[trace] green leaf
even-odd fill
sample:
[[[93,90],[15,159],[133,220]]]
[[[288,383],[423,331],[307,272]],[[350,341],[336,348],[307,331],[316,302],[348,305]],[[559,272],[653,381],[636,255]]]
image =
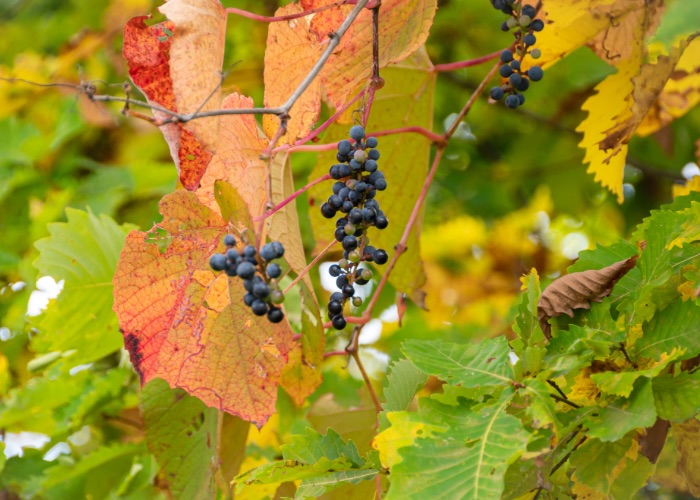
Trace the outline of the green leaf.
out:
[[[430,157],[430,142],[409,134],[398,134],[380,137],[378,149],[382,152],[379,165],[387,180],[389,187],[387,191],[376,196],[383,210],[389,217],[389,225],[385,230],[371,233],[372,246],[386,249],[393,257],[393,247],[401,238],[412,211],[416,205],[423,184],[415,179],[426,179]],[[407,58],[382,70],[382,74],[385,84],[375,97],[367,128],[368,132],[392,129],[412,125],[432,130],[433,124],[432,104],[435,88],[435,73],[424,49],[419,49]],[[422,218],[422,211],[408,238],[406,250],[390,275],[389,281],[396,289],[406,293],[411,297],[426,281],[420,254],[419,230]],[[324,248],[333,238],[333,227],[331,221],[323,218],[318,208],[328,196],[329,185],[323,183],[309,189],[309,199],[316,202],[310,211],[310,215],[318,250]],[[323,136],[324,143],[347,139],[352,118],[348,114],[343,123],[330,125]],[[318,161],[309,177],[310,182],[328,173],[329,166],[337,162],[336,151],[318,153]],[[383,274],[385,269],[376,265],[376,276]]]
[[[257,484],[271,484],[292,481],[303,480],[297,491],[296,498],[305,498],[316,497],[339,486],[349,483],[353,484],[375,477],[378,471],[370,463],[361,457],[352,441],[346,442],[330,428],[325,436],[308,427],[304,435],[293,436],[290,443],[281,446],[284,460],[273,462],[251,470],[237,476],[234,481],[237,486],[236,491],[240,493],[246,485]]]
[[[601,331],[575,325],[571,325],[568,331],[559,331],[552,338],[547,347],[547,353],[544,359],[547,372],[554,378],[571,373],[579,369],[590,365],[594,359],[606,359],[610,354],[613,343],[609,335]]]
[[[593,379],[603,392],[614,395],[625,397],[629,397],[633,389],[633,385],[638,378],[643,377],[651,379],[655,377],[671,363],[683,355],[683,350],[674,349],[671,353],[667,354],[663,353],[660,360],[651,367],[643,370],[638,370],[619,372],[610,372],[608,371],[591,375],[591,379]]]
[[[539,278],[537,272],[534,268],[531,273],[520,279],[527,285],[527,291],[523,296],[517,310],[516,323],[513,329],[523,341],[525,346],[531,346],[544,340],[544,335],[542,332],[537,316],[537,306],[541,293]]]
[[[159,464],[173,499],[187,499],[210,498],[214,495],[214,471],[211,465],[218,462],[217,451],[218,434],[217,429],[218,413],[216,409],[206,407],[202,401],[185,393],[182,389],[171,389],[166,382],[160,379],[154,379],[143,387],[141,394],[141,408],[146,434],[146,442]]]
[[[214,195],[217,203],[221,211],[222,218],[239,229],[247,228],[253,230],[253,225],[249,210],[246,203],[235,188],[227,182],[222,180],[217,180],[214,185]]]
[[[690,358],[700,354],[700,306],[690,301],[684,301],[677,299],[661,311],[656,313],[652,320],[643,327],[644,333],[643,337],[636,342],[633,348],[636,355],[657,359],[664,353],[671,352],[674,348],[681,347],[685,349],[684,358]]]
[[[123,344],[116,317],[112,310],[112,280],[119,255],[127,234],[134,227],[130,225],[118,225],[108,217],[72,209],[66,209],[67,223],[49,223],[50,236],[37,241],[35,245],[40,252],[34,264],[41,274],[65,281],[63,290],[56,301],[49,307],[40,324],[41,334],[32,342],[38,352],[64,351],[74,351],[70,361],[76,365],[94,361],[120,349]]]
[[[558,418],[553,398],[550,395],[552,392],[546,383],[537,379],[527,379],[524,384],[524,395],[528,402],[527,411],[533,422],[533,427],[538,428],[550,427],[557,437],[561,436],[562,427]]]
[[[590,488],[610,498],[629,498],[645,484],[648,477],[652,474],[654,467],[647,459],[638,452],[638,446],[632,433],[615,442],[603,442],[597,439],[589,439],[571,455],[570,464],[575,469],[573,480]]]
[[[700,478],[697,473],[700,468],[700,421],[694,418],[681,423],[676,423],[672,424],[672,429],[673,433],[676,437],[676,444],[679,455],[679,460],[677,465],[677,469],[685,480],[691,494],[696,498],[700,496]]]
[[[60,463],[46,470],[42,486],[47,493],[47,498],[90,498],[100,497],[110,490],[119,486],[125,476],[127,476],[133,462],[133,457],[145,451],[143,444],[119,444],[106,447],[98,448],[76,463]]]
[[[631,430],[653,426],[657,416],[653,403],[651,379],[644,377],[636,381],[632,392],[629,398],[618,398],[603,408],[599,410],[597,415],[590,415],[585,420],[585,425],[589,428],[588,435],[606,442],[619,440]]]
[[[675,376],[670,374],[658,376],[652,380],[652,388],[656,410],[659,417],[674,422],[682,422],[700,414],[700,370],[693,373],[682,372]]]
[[[474,407],[445,405],[429,399],[420,399],[420,413],[414,418],[430,429],[431,437],[415,437],[411,446],[397,448],[402,460],[391,468],[391,485],[386,497],[390,500],[399,498],[482,499],[500,498],[504,488],[504,477],[506,470],[525,450],[530,437],[518,419],[508,414],[507,409],[513,394],[511,390],[505,390],[500,399],[488,406]],[[411,415],[405,412],[391,414],[395,416]]]
[[[387,377],[387,385],[383,394],[386,400],[382,406],[384,411],[379,414],[380,431],[388,427],[389,423],[386,417],[386,412],[402,411],[407,410],[409,405],[413,399],[418,388],[427,382],[428,376],[417,368],[410,360],[402,359],[392,363],[390,372]]]
[[[459,384],[467,388],[490,388],[510,385],[514,378],[513,369],[509,359],[510,349],[506,338],[502,336],[481,341],[481,343],[472,345],[457,344],[439,341],[408,341],[404,343],[402,349],[405,355],[423,372],[433,375],[450,384]]]

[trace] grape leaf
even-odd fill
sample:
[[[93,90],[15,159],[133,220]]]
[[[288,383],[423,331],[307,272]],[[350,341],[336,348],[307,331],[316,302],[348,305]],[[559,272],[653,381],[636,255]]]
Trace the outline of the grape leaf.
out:
[[[290,351],[288,364],[284,367],[281,374],[280,383],[297,405],[302,405],[306,399],[310,395],[318,388],[322,381],[322,374],[321,369],[324,358],[325,344],[325,337],[323,324],[317,302],[305,284],[299,283],[302,301],[301,320],[301,344],[295,343],[294,348]]]
[[[223,53],[226,16],[220,2],[208,0],[177,0],[169,2],[160,9],[174,20],[149,27],[145,25],[143,16],[132,19],[125,28],[124,56],[128,63],[130,76],[152,104],[184,113],[197,111],[201,106],[203,111],[215,109],[232,109],[253,106],[252,99],[233,93],[222,100],[219,90]],[[160,127],[169,146],[183,185],[186,189],[197,192],[199,199],[207,206],[218,211],[214,193],[216,180],[224,180],[236,186],[240,195],[245,201],[252,216],[262,215],[266,202],[267,166],[258,156],[268,143],[259,136],[255,118],[251,115],[226,115],[193,120],[186,123],[167,124]],[[159,121],[169,118],[168,114],[154,109],[154,115]]]
[[[171,387],[179,387],[212,406],[250,421],[260,427],[274,411],[278,377],[289,352],[292,335],[287,324],[272,325],[264,318],[252,317],[243,302],[244,287],[229,285],[226,275],[215,275],[208,267],[209,256],[222,248],[221,238],[227,231],[227,224],[217,213],[200,203],[195,194],[185,191],[178,191],[161,199],[160,209],[164,219],[156,228],[167,233],[168,246],[163,253],[153,241],[154,233],[133,232],[128,236],[114,278],[115,309],[134,367],[144,383],[158,377],[167,381]]]
[[[655,405],[658,416],[676,423],[685,421],[700,414],[700,370],[693,373],[682,372],[675,376],[668,374],[658,376],[652,380],[652,387]]]
[[[351,93],[372,75],[372,11],[364,9],[346,32],[339,45],[331,56],[321,72],[320,77],[329,100],[337,108],[343,105]],[[379,67],[381,68],[404,59],[419,48],[426,41],[437,7],[437,0],[382,0],[379,18]],[[311,31],[316,35],[316,44],[320,52],[325,46],[328,34],[336,31],[353,6],[342,6],[315,14],[311,21]],[[331,3],[331,0],[302,0],[301,5],[305,10]],[[382,93],[389,94],[385,88]],[[386,77],[382,72],[382,79]]]
[[[602,59],[614,64],[634,56],[632,52],[641,45],[643,35],[648,33],[658,20],[660,1],[646,2],[642,0],[579,0],[574,2],[550,1],[543,3],[544,16],[541,12],[538,17],[543,17],[546,22],[545,30],[537,34],[537,45],[543,54],[535,63],[543,65],[551,65],[587,43]],[[643,24],[647,26],[645,30],[639,30]]]
[[[694,418],[679,424],[672,424],[672,430],[676,437],[676,446],[680,455],[678,466],[678,470],[685,479],[690,493],[695,497],[700,496],[700,478],[697,473],[700,468],[700,421]]]
[[[238,494],[242,491],[245,485],[277,483],[285,481],[302,480],[294,498],[315,498],[347,482],[354,483],[373,478],[377,473],[370,463],[361,457],[352,441],[346,442],[330,428],[325,436],[307,427],[305,435],[292,436],[290,443],[280,446],[284,460],[273,462],[240,474],[234,481]]]
[[[302,17],[286,22],[278,22],[269,24],[264,64],[264,84],[265,88],[264,103],[266,107],[275,107],[284,104],[305,78],[320,56],[320,50],[312,41],[312,36],[310,32],[309,17]],[[321,104],[321,78],[315,78],[290,110],[286,133],[278,142],[290,144],[305,136],[315,124],[319,116]],[[263,126],[268,137],[273,137],[280,125],[280,119],[273,115],[263,115]],[[293,14],[304,11],[299,4],[291,3],[278,9],[274,15],[281,16]]]
[[[127,234],[135,226],[127,225],[119,226],[111,218],[68,208],[66,212],[67,222],[49,224],[49,237],[38,240],[35,244],[40,253],[34,264],[42,275],[65,281],[63,290],[56,301],[51,304],[40,322],[40,331],[51,332],[51,335],[39,335],[33,339],[32,344],[38,352],[64,351],[74,351],[70,358],[72,365],[92,362],[120,349],[122,345],[117,322],[112,311],[112,279],[120,251]]]
[[[125,27],[123,55],[129,66],[129,74],[133,83],[142,91],[150,104],[178,112],[169,63],[172,37],[166,34],[176,31],[175,24],[169,21],[148,27],[144,22],[149,16],[139,16],[130,20]],[[191,190],[196,188],[211,158],[211,153],[204,149],[193,133],[182,124],[169,123],[160,128],[171,149],[171,153],[178,169],[181,181],[186,188]],[[156,120],[161,121],[168,119],[170,115],[161,111],[153,110]]]
[[[386,429],[389,423],[385,416],[389,412],[403,411],[407,410],[416,393],[417,389],[427,381],[428,377],[412,363],[409,360],[401,359],[392,363],[390,372],[387,376],[387,385],[384,391],[383,395],[386,400],[382,405],[383,411],[379,415],[379,427],[380,431]]]
[[[512,390],[506,390],[492,405],[479,408],[445,405],[426,399],[420,399],[420,410],[417,418],[431,429],[429,439],[420,435],[409,437],[408,446],[400,444],[397,450],[402,459],[391,467],[391,484],[386,499],[432,497],[445,499],[478,498],[500,498],[504,488],[504,476],[508,467],[525,451],[530,435],[522,426],[520,420],[508,414],[506,410],[512,396]],[[396,417],[409,414],[405,412],[388,414],[393,425]],[[378,440],[386,433],[391,432],[391,427],[378,436]],[[379,441],[385,446],[392,443]],[[392,451],[384,448],[385,453]]]
[[[589,429],[588,434],[605,442],[616,441],[620,439],[631,430],[646,427],[651,427],[655,422],[657,417],[653,403],[653,397],[650,378],[641,377],[634,384],[634,388],[629,398],[618,398],[603,408],[599,410],[597,415],[589,415],[585,420],[585,424]]]
[[[677,63],[673,72],[666,82],[661,92],[638,127],[636,134],[642,137],[648,136],[664,127],[674,120],[684,115],[700,102],[700,45],[696,38],[684,51]],[[671,9],[682,7],[683,3],[673,4]]]
[[[440,341],[423,341],[409,340],[403,344],[402,351],[413,362],[417,368],[426,373],[435,376],[452,385],[461,385],[466,388],[489,389],[499,386],[509,385],[514,379],[513,368],[509,360],[510,349],[506,338],[501,336],[491,339],[483,340],[479,344],[469,345],[451,343]]]
[[[219,437],[217,427],[217,409],[208,408],[198,399],[188,395],[181,389],[172,390],[164,380],[154,379],[145,385],[140,393],[141,413],[144,423],[146,442],[158,462],[162,479],[166,484],[171,495],[175,498],[211,498],[215,491],[214,476],[215,470],[210,464],[218,463],[217,446]]]
[[[614,155],[624,145],[628,144],[632,136],[656,100],[671,76],[675,73],[677,65],[686,48],[695,47],[700,48],[700,38],[691,41],[682,40],[668,56],[660,56],[654,64],[650,63],[642,65],[638,73],[633,79],[633,92],[626,97],[629,107],[623,114],[617,116],[615,125],[605,132],[606,136],[600,143],[600,148],[606,151],[612,150]]]
[[[424,179],[427,174],[430,146],[427,140],[409,133],[378,138],[381,155],[378,167],[384,172],[388,185],[387,190],[379,193],[376,199],[389,218],[389,226],[383,231],[370,231],[371,244],[377,248],[383,248],[392,256],[393,248],[401,238],[411,213],[416,204],[422,185],[415,179]],[[434,92],[435,74],[430,71],[431,64],[422,48],[406,60],[383,71],[382,76],[385,80],[385,86],[376,95],[367,129],[370,136],[372,130],[383,130],[412,125],[432,129],[432,101]],[[389,279],[396,288],[418,301],[415,294],[426,281],[420,257],[419,235],[422,223],[420,217],[407,241],[407,251],[402,255]],[[330,185],[320,184],[309,190],[309,199],[313,207],[310,214],[318,251],[326,246],[333,238],[334,226],[331,221],[322,217],[318,208],[331,194]],[[334,150],[318,154],[318,162],[310,175],[310,181],[326,174],[330,166],[337,162]],[[335,124],[329,127],[324,136],[325,141],[337,141],[347,137],[349,125]],[[382,266],[375,266],[378,275],[383,272]],[[344,115],[344,124],[349,120],[349,115]]]
[[[284,245],[285,251],[285,259],[297,275],[304,271],[307,266],[299,222],[299,218],[297,210],[296,198],[278,211],[269,220],[269,237],[274,241],[278,241]],[[279,204],[294,192],[294,182],[290,155],[286,153],[278,153],[273,159],[270,166],[271,178],[272,203]],[[302,279],[313,297],[315,296],[310,274],[306,273]]]

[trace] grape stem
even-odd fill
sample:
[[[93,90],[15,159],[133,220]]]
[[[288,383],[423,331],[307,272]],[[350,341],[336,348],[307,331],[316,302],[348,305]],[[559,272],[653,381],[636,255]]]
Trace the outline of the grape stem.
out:
[[[371,318],[375,307],[392,271],[401,256],[407,249],[406,244],[412,229],[418,219],[428,192],[437,171],[441,159],[447,144],[456,131],[460,123],[470,111],[475,103],[497,71],[500,65],[496,63],[480,83],[472,94],[447,131],[441,136],[441,140],[438,144],[436,153],[421,191],[399,242],[395,247],[395,251],[376,289],[361,318],[363,322],[357,328],[357,337],[361,332],[362,328]]]
[[[288,21],[314,14],[350,3],[348,0],[338,0],[336,2],[298,13],[279,16],[266,16],[260,15],[240,9],[231,7],[225,9],[226,14],[233,14],[257,21],[266,22],[270,23],[275,22]]]
[[[306,266],[288,286],[284,289],[283,294],[287,294],[309,271],[312,268],[317,264],[319,260],[325,256],[332,248],[335,244],[339,243],[335,240],[333,240]]]
[[[376,90],[382,88],[384,84],[384,80],[381,78],[379,70],[379,12],[381,5],[381,0],[377,0],[375,5],[372,9],[373,20],[372,24],[373,40],[373,51],[372,76],[369,82],[369,89],[367,102],[366,102],[362,123],[366,128],[369,118],[369,116],[374,99]]]
[[[433,71],[438,72],[446,72],[476,66],[495,59],[499,57],[502,51],[500,50],[477,58],[468,60],[442,64],[438,64],[433,67]]]
[[[330,174],[326,174],[312,181],[301,188],[283,200],[283,201],[276,205],[267,212],[259,216],[254,217],[252,221],[257,222],[264,220],[269,217],[273,215],[295,199],[304,192],[317,184],[327,180],[331,179]]]

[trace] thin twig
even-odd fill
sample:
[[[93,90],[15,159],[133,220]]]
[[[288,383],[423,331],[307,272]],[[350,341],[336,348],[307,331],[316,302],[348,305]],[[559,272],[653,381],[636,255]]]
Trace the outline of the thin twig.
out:
[[[566,395],[558,385],[557,383],[552,380],[549,380],[548,378],[547,382],[550,386],[554,388],[561,396],[563,398],[568,399]]]
[[[381,404],[370,380],[359,357],[359,336],[362,326],[358,326],[354,329],[350,342],[346,348],[346,352],[352,356],[357,366],[361,373],[369,392],[375,407],[377,414],[381,412],[382,410]]]
[[[384,86],[384,81],[380,76],[379,45],[379,12],[381,5],[381,0],[377,0],[376,6],[372,10],[373,20],[372,25],[373,41],[372,45],[373,49],[373,53],[372,74],[369,85],[370,85],[367,102],[365,104],[363,119],[362,123],[366,128],[369,118],[369,116],[374,99],[376,91]]]
[[[550,472],[550,477],[562,466],[579,447],[587,440],[588,436],[583,436],[565,456],[554,466]]]
[[[435,65],[433,68],[433,71],[440,72],[444,72],[457,70],[482,64],[486,62],[490,61],[499,57],[502,51],[503,50],[499,50],[499,51],[488,54],[484,56],[473,59],[468,60],[442,64]]]
[[[338,243],[336,240],[333,240],[306,266],[288,286],[284,289],[283,293],[286,294],[307,274],[309,270],[315,266],[318,262],[321,259],[330,251],[332,247]]]
[[[632,361],[627,352],[625,347],[624,342],[620,342],[619,347],[624,356],[627,361],[633,368],[637,369],[638,365],[633,361]]]
[[[324,358],[326,358],[334,356],[347,356],[350,354],[345,350],[341,350],[339,351],[332,351],[324,353]]]
[[[333,3],[298,13],[280,16],[265,16],[252,13],[244,10],[231,7],[225,9],[227,14],[233,14],[250,19],[263,22],[277,22],[293,20],[299,18],[325,11],[326,10],[344,5],[349,2],[346,0],[340,0]]]
[[[550,394],[550,397],[555,400],[562,403],[566,404],[576,409],[581,408],[581,406],[569,400],[565,397],[561,397],[555,394]]]

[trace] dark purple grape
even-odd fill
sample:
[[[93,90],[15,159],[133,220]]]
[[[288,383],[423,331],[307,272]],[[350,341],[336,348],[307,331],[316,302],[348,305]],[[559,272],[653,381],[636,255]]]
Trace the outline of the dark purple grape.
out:
[[[209,264],[213,271],[223,271],[226,267],[226,257],[222,254],[215,254],[210,257]]]

